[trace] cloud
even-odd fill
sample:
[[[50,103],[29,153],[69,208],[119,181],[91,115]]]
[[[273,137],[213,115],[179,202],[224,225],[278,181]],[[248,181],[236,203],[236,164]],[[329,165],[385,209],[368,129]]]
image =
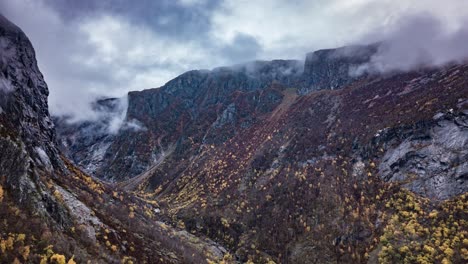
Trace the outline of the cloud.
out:
[[[179,3],[184,6],[188,6],[201,5],[206,3],[206,0],[178,0]]]
[[[408,71],[423,66],[423,67],[432,66],[436,67],[451,63],[459,63],[467,60],[468,56],[468,28],[461,27],[455,28],[451,28],[442,21],[429,14],[425,13],[405,17],[388,27],[386,31],[376,32],[372,38],[379,39],[383,41],[376,54],[372,57],[370,62],[361,66],[356,70],[355,74],[360,74],[364,72],[377,72]]]
[[[126,129],[131,130],[136,132],[137,131],[146,131],[147,129],[140,121],[136,119],[133,119],[126,122],[123,124],[121,129]]]
[[[213,64],[206,48],[202,47],[200,43],[195,41],[181,41],[153,30],[144,24],[139,24],[127,17],[105,12],[90,13],[74,20],[66,20],[53,8],[42,1],[16,1],[8,0],[2,5],[2,10],[6,10],[9,18],[23,28],[32,41],[37,52],[38,62],[41,70],[44,74],[50,90],[49,102],[51,114],[71,116],[73,121],[95,119],[96,115],[91,107],[91,103],[97,98],[105,96],[112,97],[122,97],[130,90],[140,90],[153,87],[158,87],[177,75],[194,67],[202,67],[206,68]]]
[[[257,56],[264,59],[283,58],[291,58],[302,59],[305,52],[326,48],[331,48],[360,42],[369,36],[369,32],[380,32],[396,24],[396,22],[419,13],[425,13],[438,20],[449,28],[459,27],[468,14],[468,1],[460,0],[452,0],[447,2],[432,0],[378,0],[318,0],[314,1],[298,0],[293,1],[267,0],[250,1],[246,0],[225,0],[213,15],[213,35],[221,42],[231,42],[239,34],[245,34],[253,37],[263,49]]]
[[[111,105],[104,105],[104,107],[98,107],[97,111],[93,112],[97,114],[97,120],[99,120],[104,126],[108,133],[112,134],[116,134],[125,123],[127,108],[128,110],[128,97],[124,96],[112,102]]]
[[[345,17],[339,17],[341,11],[345,15],[344,10],[337,8],[347,1],[282,1],[278,0],[264,1],[248,1],[226,0],[213,16],[213,35],[222,42],[232,42],[238,34],[245,34],[253,37],[263,48],[262,53],[258,54],[261,59],[289,58],[303,59],[304,53],[320,48],[329,48],[349,42],[363,30],[369,27],[364,24],[370,24],[353,16]]]
[[[226,58],[228,59],[230,63],[237,63],[252,60],[252,58],[256,58],[258,53],[263,49],[259,44],[255,38],[247,34],[242,33],[238,33],[235,37],[222,48],[221,53],[225,54]]]
[[[468,11],[468,1],[462,0],[439,1],[433,0],[314,0],[260,0],[256,1],[238,0],[164,0],[158,1],[94,0],[1,0],[0,11],[23,29],[30,38],[36,50],[39,65],[49,86],[50,92],[49,104],[52,114],[73,116],[74,120],[98,118],[90,103],[99,97],[124,97],[127,91],[158,87],[185,71],[193,69],[207,69],[255,60],[288,59],[304,59],[304,55],[308,52],[323,48],[330,48],[354,43],[378,41],[383,38],[395,40],[392,45],[380,51],[374,62],[382,68],[405,67],[419,63],[419,58],[426,52],[435,54],[430,60],[436,64],[445,62],[447,58],[456,58],[464,55],[465,46],[458,45],[465,40],[465,28]],[[424,51],[414,52],[408,57],[401,54],[420,46],[424,47]],[[438,36],[433,47],[426,47],[431,35]],[[419,32],[422,26],[432,27],[434,31]],[[431,19],[422,19],[414,14],[425,14]],[[409,64],[396,65],[407,59]],[[444,25],[440,31],[437,25]],[[411,37],[412,42],[404,42]]]

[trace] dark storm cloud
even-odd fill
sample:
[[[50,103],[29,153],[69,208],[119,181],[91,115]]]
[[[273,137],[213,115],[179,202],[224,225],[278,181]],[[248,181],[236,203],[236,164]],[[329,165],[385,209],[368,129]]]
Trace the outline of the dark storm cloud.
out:
[[[92,0],[48,0],[47,2],[65,19],[81,19],[83,16],[104,13],[108,13],[128,17],[132,22],[144,24],[151,27],[157,31],[173,37],[182,39],[191,38],[205,34],[209,31],[211,14],[219,4],[219,1],[210,0],[196,1],[192,1],[192,4],[184,4],[184,1],[166,0],[142,0],[138,1],[118,0],[102,0],[98,1]]]
[[[221,53],[225,55],[228,59],[234,63],[239,63],[248,61],[255,57],[260,53],[262,48],[255,38],[246,34],[240,33],[236,35],[231,43],[221,48]]]

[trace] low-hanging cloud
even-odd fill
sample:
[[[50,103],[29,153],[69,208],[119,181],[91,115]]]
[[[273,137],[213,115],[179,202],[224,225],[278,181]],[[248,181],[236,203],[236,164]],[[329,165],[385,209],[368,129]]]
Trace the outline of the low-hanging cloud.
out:
[[[371,62],[357,69],[351,74],[361,74],[368,71],[377,72],[384,72],[397,70],[406,71],[424,64],[436,66],[459,61],[466,56],[466,36],[468,21],[468,1],[460,0],[439,1],[435,0],[344,0],[290,1],[270,0],[248,1],[226,0],[221,2],[223,7],[213,16],[214,34],[222,41],[232,40],[240,32],[247,33],[254,37],[262,48],[262,53],[271,56],[302,59],[303,52],[354,44],[382,43]]]
[[[372,34],[368,38],[381,41],[376,54],[372,56],[370,62],[360,66],[351,74],[358,75],[366,72],[377,73],[399,71],[408,71],[424,67],[439,67],[448,64],[465,62],[468,57],[468,25],[468,20],[455,28],[449,28],[439,19],[429,14],[425,13],[406,16],[393,25],[389,26],[387,30]]]
[[[126,129],[136,132],[139,131],[146,131],[147,129],[139,120],[135,119],[131,119],[131,120],[125,122],[121,127],[121,129],[127,130]]]
[[[98,99],[91,103],[92,110],[90,115],[85,119],[79,119],[77,120],[75,115],[68,115],[59,117],[60,121],[72,124],[83,121],[89,121],[94,124],[93,128],[103,135],[107,135],[109,134],[114,135],[123,130],[130,130],[135,132],[140,131],[146,131],[147,129],[138,119],[132,119],[128,120],[126,116],[128,105],[128,96],[123,96],[119,98],[106,98]]]
[[[114,12],[109,8],[112,4],[129,5],[126,1],[99,1],[101,6],[108,8],[95,11],[83,10],[79,13],[66,10],[62,5],[79,8],[85,8],[75,3],[46,0],[5,0],[0,3],[0,11],[22,28],[31,40],[36,50],[39,67],[43,73],[50,90],[49,103],[51,114],[59,116],[65,116],[72,122],[98,119],[101,114],[96,112],[92,105],[97,98],[108,97],[125,97],[128,91],[139,90],[161,86],[169,80],[186,71],[199,68],[207,68],[255,55],[257,47],[233,50],[234,56],[230,56],[231,49],[224,49],[232,43],[212,44],[204,38],[202,33],[185,31],[195,30],[197,25],[189,20],[185,29],[178,22],[176,30],[185,30],[177,34],[152,19],[146,22],[156,24],[146,24],[138,19],[137,14],[132,13],[126,14]],[[165,8],[172,8],[174,15],[192,19],[186,11],[188,7],[197,8],[207,6],[210,1],[182,1],[173,3],[158,3]],[[146,5],[157,8],[158,2],[144,1]],[[60,14],[59,7],[63,9],[66,15]],[[134,7],[127,10],[139,10]],[[158,19],[163,19],[164,13]]]
[[[138,90],[160,86],[179,73],[188,69],[207,56],[195,43],[189,42],[181,43],[160,35],[143,26],[136,25],[124,17],[102,13],[90,15],[79,20],[66,21],[44,2],[40,1],[33,2],[27,1],[10,1],[9,14],[13,21],[18,21],[31,39],[38,54],[38,62],[51,91],[49,101],[52,114],[73,116],[73,120],[87,120],[96,116],[90,104],[98,97],[122,97],[130,90]],[[24,13],[33,13],[33,9],[37,15],[24,17]]]
[[[69,116],[71,121],[84,120],[95,120],[102,115],[94,110],[91,103],[102,97],[125,97],[127,91],[158,87],[185,71],[195,69],[210,69],[220,66],[237,64],[255,60],[290,59],[304,59],[304,54],[319,49],[336,47],[356,43],[388,40],[372,59],[371,63],[360,68],[360,72],[371,71],[405,70],[419,64],[429,53],[429,63],[439,65],[465,56],[466,47],[460,44],[465,40],[466,31],[462,28],[468,16],[468,1],[462,0],[441,1],[437,0],[296,0],[292,1],[276,0],[196,0],[160,1],[144,0],[138,1],[116,0],[0,0],[0,12],[22,28],[30,38],[36,50],[39,66],[50,88],[49,106],[52,115]],[[124,126],[120,113],[111,127]],[[421,18],[413,14],[428,14]],[[433,30],[421,31],[425,27]]]

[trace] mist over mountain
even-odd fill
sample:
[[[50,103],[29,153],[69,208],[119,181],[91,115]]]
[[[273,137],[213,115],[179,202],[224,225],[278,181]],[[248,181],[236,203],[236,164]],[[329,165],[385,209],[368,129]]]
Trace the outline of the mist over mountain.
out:
[[[446,4],[435,1],[278,1],[243,3],[226,0],[140,1],[5,1],[1,2],[0,33],[0,263],[398,263],[465,263],[468,259],[468,69],[466,41],[466,2],[453,0]]]
[[[446,4],[436,0],[362,1],[335,0],[329,1],[311,1],[301,0],[290,3],[278,0],[239,4],[230,0],[176,1],[143,1],[132,3],[125,1],[106,1],[4,0],[0,5],[3,14],[20,25],[32,40],[36,48],[40,67],[50,88],[50,106],[52,114],[58,116],[72,116],[74,120],[89,120],[96,117],[91,104],[99,97],[123,97],[130,91],[159,87],[184,72],[195,69],[210,69],[258,60],[293,59],[303,60],[306,53],[311,51],[355,44],[365,44],[394,39],[394,44],[377,57],[372,68],[391,69],[397,67],[410,68],[419,62],[417,58],[420,52],[443,53],[434,63],[446,62],[445,56],[458,59],[462,54],[451,55],[446,53],[455,50],[465,50],[462,39],[451,36],[453,32],[465,28],[468,6],[465,0],[451,0]],[[415,50],[429,45],[427,51]],[[434,30],[438,38],[430,39]]]
[[[410,71],[418,68],[431,66],[438,67],[451,63],[455,63],[466,62],[468,55],[468,49],[465,44],[468,39],[468,29],[465,25],[468,18],[464,18],[461,25],[451,29],[440,20],[428,14],[423,13],[407,17],[399,21],[392,27],[383,32],[370,33],[368,38],[374,38],[379,37],[382,41],[378,51],[372,58],[369,63],[361,65],[351,74],[360,74],[364,72],[371,72]]]

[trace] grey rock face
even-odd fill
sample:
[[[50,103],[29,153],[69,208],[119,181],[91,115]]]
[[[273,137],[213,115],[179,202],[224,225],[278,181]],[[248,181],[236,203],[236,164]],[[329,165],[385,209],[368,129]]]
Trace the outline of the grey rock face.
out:
[[[70,214],[74,217],[75,221],[81,225],[84,229],[84,232],[88,239],[95,243],[96,241],[96,229],[99,229],[105,226],[100,220],[100,219],[93,215],[92,210],[82,202],[76,198],[73,194],[59,186],[55,186],[55,188],[61,195],[65,204],[69,209]]]
[[[13,124],[11,125],[20,126],[27,129],[24,132],[23,139],[30,143],[39,139],[45,139],[50,141],[53,135],[52,123],[48,115],[47,101],[48,89],[38,68],[35,59],[35,54],[31,44],[23,32],[0,16],[0,42],[2,46],[2,50],[0,64],[0,78],[3,85],[0,91],[2,100],[1,101],[2,114],[7,115]]]
[[[55,135],[52,122],[49,115],[47,102],[48,88],[38,68],[33,47],[23,32],[17,27],[0,15],[0,110],[0,139],[2,146],[0,176],[8,176],[9,187],[19,191],[15,193],[20,201],[25,201],[29,193],[33,194],[35,186],[31,177],[37,177],[37,169],[48,171],[65,171],[64,165],[54,145]]]
[[[81,168],[87,173],[93,174],[102,162],[102,158],[113,139],[113,135],[108,132],[106,126],[101,122],[87,122],[76,124],[67,124],[65,119],[54,118],[54,122],[56,122],[57,130],[59,137],[59,145],[63,153],[67,155],[71,159]]]
[[[315,90],[330,89],[336,89],[346,85],[362,77],[357,75],[353,72],[355,70],[361,65],[369,61],[372,55],[373,55],[377,52],[378,44],[366,46],[351,46],[334,49],[321,50],[307,54],[304,69],[303,77],[303,82],[301,83],[299,92],[303,95]]]
[[[285,86],[295,85],[302,72],[301,62],[293,60],[276,60],[272,61],[258,61],[230,67],[223,67],[217,68],[212,71],[189,71],[170,81],[161,88],[145,90],[140,92],[129,92],[129,99],[128,118],[141,118],[141,116],[151,117],[155,119],[169,107],[175,103],[180,104],[181,107],[190,112],[192,118],[197,118],[201,108],[219,103],[223,103],[229,95],[236,91],[242,91],[247,92],[266,88],[273,83],[279,83]]]
[[[37,213],[53,221],[60,227],[70,227],[73,221],[69,216],[67,209],[59,204],[58,200],[46,187],[40,177],[60,177],[68,173],[55,145],[55,134],[53,124],[49,115],[47,102],[48,88],[38,68],[33,47],[24,33],[17,27],[0,15],[0,132],[0,181],[16,204],[33,213]]]
[[[236,118],[236,114],[237,110],[235,104],[230,104],[222,113],[213,124],[213,127],[216,128],[220,128],[230,123],[234,123]]]
[[[14,140],[10,138],[4,138],[0,137],[0,176],[6,177],[6,181],[7,185],[13,189],[18,190],[16,198],[21,202],[25,200],[29,197],[29,193],[31,192],[30,183],[27,179],[27,175],[29,168],[28,156],[22,143]]]
[[[406,137],[397,145],[386,152],[379,167],[380,176],[389,181],[403,182],[405,186],[418,194],[437,199],[446,199],[468,191],[468,117],[461,111],[458,115],[446,114],[437,115],[437,120],[427,128],[416,131]]]

